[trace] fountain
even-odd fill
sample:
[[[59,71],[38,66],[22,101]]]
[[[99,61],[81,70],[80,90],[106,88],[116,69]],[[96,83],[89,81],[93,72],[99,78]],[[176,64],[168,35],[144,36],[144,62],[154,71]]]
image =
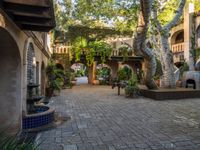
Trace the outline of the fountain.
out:
[[[54,121],[54,114],[55,110],[43,104],[42,104],[38,102],[46,97],[42,96],[39,96],[38,91],[39,84],[30,83],[27,86],[27,114],[23,115],[23,129],[25,130],[32,131],[39,130],[44,127],[50,124]]]

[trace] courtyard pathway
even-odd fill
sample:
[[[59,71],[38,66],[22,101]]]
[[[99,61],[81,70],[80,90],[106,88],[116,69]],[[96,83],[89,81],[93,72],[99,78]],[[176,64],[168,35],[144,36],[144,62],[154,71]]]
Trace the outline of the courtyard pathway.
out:
[[[111,89],[111,87],[103,86],[95,86],[81,85],[62,91],[61,96],[52,99],[51,105],[55,108],[57,112],[71,117],[71,119],[58,126],[59,127],[39,133],[36,140],[43,143],[39,147],[44,150],[122,150],[196,150],[200,150],[200,99],[175,100],[163,101],[156,101],[144,98],[132,99],[128,99],[123,96],[117,96],[117,89]]]

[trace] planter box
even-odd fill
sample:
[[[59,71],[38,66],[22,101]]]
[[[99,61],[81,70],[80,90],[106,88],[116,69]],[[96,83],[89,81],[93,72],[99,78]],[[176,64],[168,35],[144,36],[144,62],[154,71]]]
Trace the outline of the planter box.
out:
[[[140,91],[142,96],[156,100],[174,100],[178,99],[195,98],[200,98],[200,90],[189,89],[188,87],[188,89],[184,88],[178,88],[174,89],[162,89],[156,90],[140,89]]]

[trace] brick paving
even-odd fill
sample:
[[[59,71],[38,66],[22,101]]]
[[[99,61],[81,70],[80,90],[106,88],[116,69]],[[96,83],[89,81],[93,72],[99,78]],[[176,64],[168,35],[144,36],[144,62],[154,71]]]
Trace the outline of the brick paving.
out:
[[[126,98],[122,95],[117,97],[117,89],[111,89],[111,87],[103,86],[93,86],[83,85],[81,86],[76,86],[71,89],[63,90],[60,96],[52,98],[51,106],[55,108],[58,113],[71,116],[71,119],[67,121],[55,128],[38,134],[37,141],[42,142],[39,147],[43,150],[200,150],[200,99],[173,100],[163,101],[156,101],[142,97],[135,99]]]

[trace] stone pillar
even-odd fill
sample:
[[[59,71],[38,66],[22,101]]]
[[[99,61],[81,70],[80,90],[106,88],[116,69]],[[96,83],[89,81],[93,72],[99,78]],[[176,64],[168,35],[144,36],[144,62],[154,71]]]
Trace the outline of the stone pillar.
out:
[[[191,41],[193,26],[193,17],[194,9],[192,4],[187,2],[185,6],[184,13],[184,57],[189,66],[189,70],[194,70],[194,61],[191,51]]]
[[[88,82],[89,84],[93,84],[93,82],[96,78],[96,68],[97,62],[95,62],[90,66],[88,66]]]
[[[96,80],[96,70],[97,66],[97,62],[96,60],[93,64],[93,80]]]
[[[119,60],[118,65],[118,72],[123,66],[122,62],[120,62]]]

